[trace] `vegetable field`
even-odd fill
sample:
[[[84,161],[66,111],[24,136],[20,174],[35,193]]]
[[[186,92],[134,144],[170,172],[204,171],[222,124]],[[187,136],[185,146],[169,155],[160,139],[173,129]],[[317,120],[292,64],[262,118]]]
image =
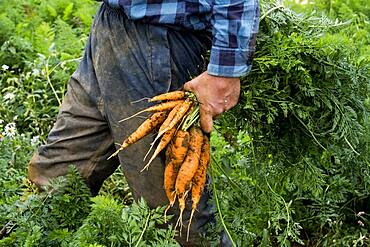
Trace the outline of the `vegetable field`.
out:
[[[216,121],[211,137],[211,155],[208,174],[212,179],[209,189],[213,192],[212,201],[217,223],[208,226],[206,235],[212,246],[217,246],[222,231],[227,233],[235,246],[370,246],[370,4],[367,0],[279,1],[263,0],[261,4],[261,18],[252,72],[242,80],[242,91],[239,104]],[[134,201],[122,173],[118,170],[105,182],[98,196],[91,197],[88,189],[73,165],[66,177],[55,179],[44,192],[38,193],[26,177],[28,161],[38,146],[44,142],[52,126],[65,93],[68,79],[78,65],[98,3],[92,0],[9,0],[0,2],[0,246],[84,246],[88,247],[117,246],[178,246],[173,237],[176,232],[173,227],[163,229],[165,207],[150,209],[144,200]]]

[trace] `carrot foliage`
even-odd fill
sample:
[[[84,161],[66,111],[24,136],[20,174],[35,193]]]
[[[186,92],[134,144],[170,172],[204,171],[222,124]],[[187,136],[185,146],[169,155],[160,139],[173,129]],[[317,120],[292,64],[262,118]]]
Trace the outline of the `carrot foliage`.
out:
[[[339,21],[320,15],[311,14],[299,15],[278,3],[262,4],[260,29],[252,72],[242,80],[242,91],[240,104],[222,116],[212,139],[214,159],[214,169],[224,220],[238,246],[248,243],[257,243],[269,245],[289,246],[294,243],[309,246],[342,246],[369,243],[370,206],[370,124],[369,120],[370,98],[369,53],[365,54],[369,47],[369,27],[362,22]]]

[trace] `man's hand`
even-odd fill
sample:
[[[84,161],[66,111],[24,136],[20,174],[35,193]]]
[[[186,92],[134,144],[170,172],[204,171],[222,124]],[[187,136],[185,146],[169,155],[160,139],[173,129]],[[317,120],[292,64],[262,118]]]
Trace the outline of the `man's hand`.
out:
[[[211,133],[213,124],[213,119],[234,106],[238,103],[240,92],[240,78],[222,77],[208,75],[207,70],[201,74],[195,78],[188,82],[184,84],[184,88],[186,91],[190,91],[194,93],[200,103],[200,116],[201,128],[207,133]]]

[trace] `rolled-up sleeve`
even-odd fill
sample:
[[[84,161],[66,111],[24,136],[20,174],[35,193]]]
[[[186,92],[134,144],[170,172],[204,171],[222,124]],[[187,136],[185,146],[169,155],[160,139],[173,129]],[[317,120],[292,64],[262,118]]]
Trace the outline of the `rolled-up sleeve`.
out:
[[[254,54],[259,22],[259,17],[260,13],[258,0],[214,0],[212,8],[212,18],[211,23],[212,25],[213,39],[210,57],[210,62],[208,65],[208,74],[216,76],[233,77],[239,77],[248,74],[251,69],[253,56]]]

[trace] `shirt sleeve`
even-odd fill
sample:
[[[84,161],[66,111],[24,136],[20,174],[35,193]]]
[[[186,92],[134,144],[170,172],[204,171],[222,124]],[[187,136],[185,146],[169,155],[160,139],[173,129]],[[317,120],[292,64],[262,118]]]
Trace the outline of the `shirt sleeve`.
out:
[[[210,58],[210,62],[208,66],[208,74],[217,76],[232,77],[239,77],[245,75],[251,70],[252,60],[254,54],[260,14],[259,7],[259,0],[214,0],[212,8],[212,19],[211,19],[213,38]]]

